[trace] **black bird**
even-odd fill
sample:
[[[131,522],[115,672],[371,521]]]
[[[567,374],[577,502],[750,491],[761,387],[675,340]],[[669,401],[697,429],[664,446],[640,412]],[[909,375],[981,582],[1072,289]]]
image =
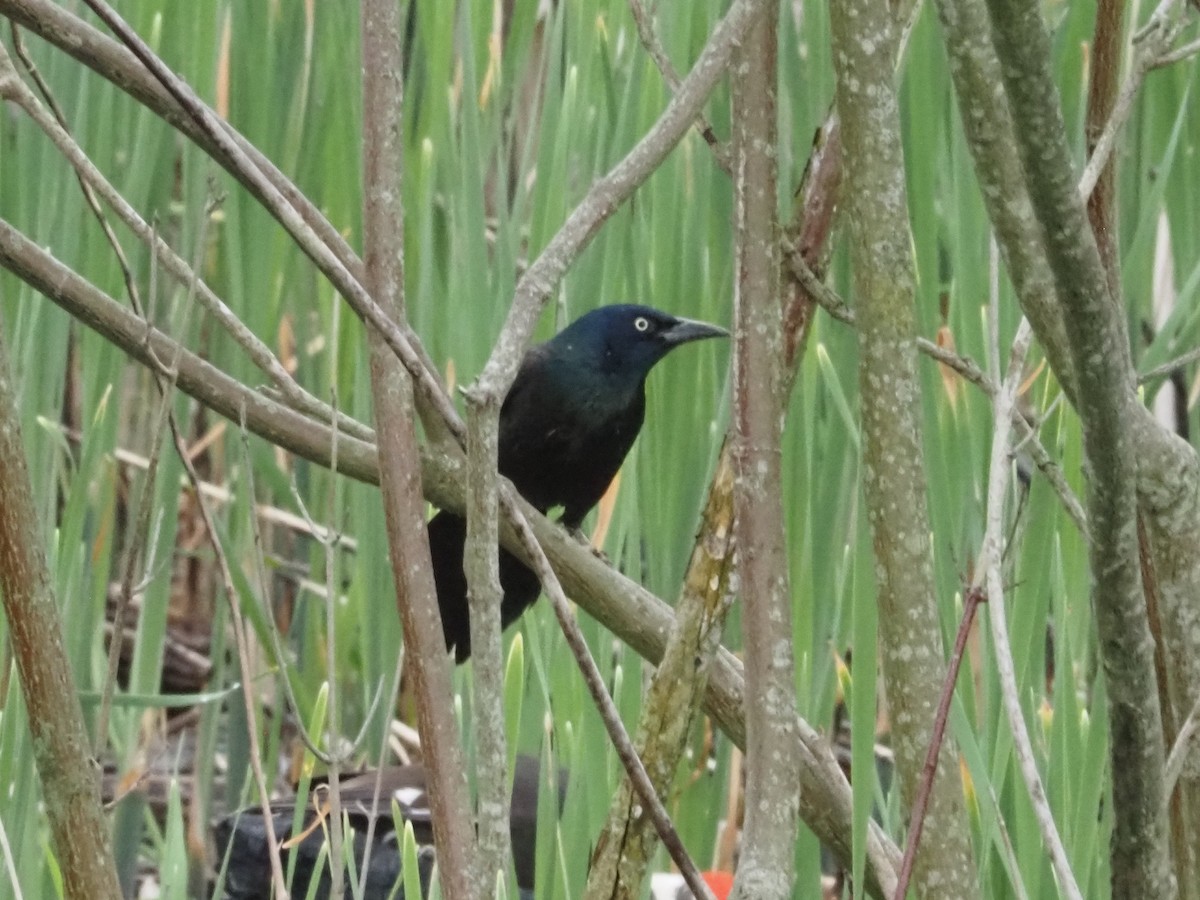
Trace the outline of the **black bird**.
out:
[[[401,876],[401,835],[396,833],[390,806],[394,800],[404,821],[411,823],[420,852],[417,860],[423,897],[428,895],[434,861],[432,819],[428,804],[426,772],[421,765],[386,767],[380,776],[380,793],[376,798],[376,772],[368,772],[343,780],[339,786],[343,811],[355,832],[345,852],[353,853],[357,871],[361,876],[367,848],[366,835],[371,819],[376,821],[365,878],[363,900],[405,899],[403,888],[392,894]],[[225,867],[223,900],[270,900],[272,893],[269,847],[262,807],[251,807],[229,815],[213,826],[220,868]],[[274,829],[280,840],[291,834],[295,818],[303,819],[302,839],[285,851],[284,866],[290,868],[289,856],[295,855],[294,876],[290,886],[293,897],[329,898],[331,886],[328,864],[321,852],[326,837],[324,828],[314,827],[317,818],[312,795],[270,805]],[[533,896],[539,795],[543,778],[538,758],[521,754],[516,757],[510,807],[510,835],[516,881],[522,899]],[[558,807],[561,814],[567,788],[567,771],[558,770]]]
[[[547,342],[529,349],[501,409],[498,440],[498,471],[511,480],[522,497],[544,514],[553,507],[563,507],[562,525],[576,531],[612,481],[642,427],[645,409],[645,380],[652,367],[675,347],[691,341],[729,335],[724,329],[707,323],[680,318],[640,305],[611,305],[585,314]],[[466,526],[464,518],[442,510],[427,524],[433,568],[447,650],[454,648],[457,662],[464,662],[471,654],[466,579],[462,568]],[[537,576],[513,555],[501,548],[502,627],[507,627],[536,600],[541,590]]]

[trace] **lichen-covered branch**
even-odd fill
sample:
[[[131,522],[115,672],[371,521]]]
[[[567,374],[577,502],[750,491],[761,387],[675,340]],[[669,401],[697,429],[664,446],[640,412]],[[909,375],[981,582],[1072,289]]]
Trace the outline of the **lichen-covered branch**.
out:
[[[864,444],[864,488],[875,553],[879,629],[902,797],[907,807],[913,800],[932,727],[946,665],[938,621],[931,561],[925,473],[920,432],[920,386],[916,370],[914,288],[898,110],[892,65],[897,32],[887,4],[881,0],[849,0],[831,5],[831,26],[847,178],[843,208],[849,231],[860,344],[859,376]],[[923,844],[915,868],[916,893],[924,898],[967,898],[979,895],[953,745],[944,743],[929,800],[927,829],[940,839]]]
[[[1025,185],[1015,145],[1012,117],[1002,89],[1000,67],[990,40],[987,13],[983,0],[937,0],[937,8],[942,24],[964,132],[971,150],[982,194],[1008,272],[1024,312],[1031,323],[1051,367],[1070,400],[1076,393],[1073,363],[1069,353],[1062,315],[1055,296],[1053,278],[1041,245],[1038,226]]]
[[[732,602],[731,583],[734,559],[733,524],[733,474],[728,454],[722,452],[709,490],[700,535],[693,552],[661,662],[651,678],[639,723],[636,748],[659,795],[667,795],[686,745],[688,734],[703,695],[712,663],[718,649],[725,618]],[[597,842],[590,869],[585,900],[633,900],[640,897],[646,870],[656,847],[656,835],[626,777],[611,802],[608,822]]]
[[[22,440],[17,398],[4,337],[0,333],[0,587],[8,630],[8,640],[18,673],[55,853],[67,900],[118,900],[122,897],[112,853],[109,827],[101,807],[98,768],[90,753],[88,739],[63,640],[62,627],[45,556],[45,538],[40,529]]]
[[[1165,814],[1161,804],[1165,750],[1154,664],[1154,645],[1149,628],[1138,557],[1136,471],[1133,430],[1137,414],[1130,354],[1118,297],[1113,296],[1078,191],[1057,92],[1050,67],[1050,43],[1038,3],[1025,0],[988,0],[994,44],[1013,118],[1019,125],[1015,132],[1028,192],[1044,236],[1044,245],[1062,313],[1077,386],[1075,405],[1081,420],[1088,479],[1088,509],[1093,599],[1109,701],[1111,767],[1115,810],[1111,865],[1114,898],[1172,895]]]
[[[769,6],[739,49],[733,71],[736,274],[732,452],[734,473],[734,532],[737,545],[747,692],[755,700],[746,708],[746,809],[741,856],[732,896],[738,900],[791,897],[800,784],[797,760],[789,751],[791,718],[796,706],[791,607],[782,500],[782,402],[785,392],[776,201],[776,41],[777,5]]]

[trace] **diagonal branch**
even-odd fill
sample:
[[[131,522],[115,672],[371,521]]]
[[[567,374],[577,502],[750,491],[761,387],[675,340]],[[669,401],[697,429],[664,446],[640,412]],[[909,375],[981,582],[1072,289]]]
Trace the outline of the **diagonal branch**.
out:
[[[373,327],[411,375],[420,397],[440,417],[440,422],[462,444],[466,432],[449,397],[411,329],[396,321],[373,299],[351,267],[331,245],[323,239],[301,213],[297,205],[271,180],[252,155],[233,135],[233,130],[200,100],[191,86],[172,72],[166,65],[105,0],[86,0],[87,4],[119,37],[193,121],[224,158],[253,186],[255,194],[297,244],[330,281],[359,317]]]
[[[543,307],[570,266],[603,225],[632,194],[652,174],[693,125],[707,99],[730,64],[733,52],[767,4],[762,0],[735,0],[723,19],[717,25],[689,74],[683,79],[657,122],[613,169],[596,181],[519,281],[506,321],[492,354],[471,390],[486,406],[497,406],[515,377],[518,366]]]
[[[0,14],[27,28],[106,79],[189,138],[240,183],[289,231],[302,249],[312,255],[302,237],[312,236],[330,250],[356,280],[364,278],[363,263],[337,228],[332,225],[306,195],[259,150],[192,93],[189,105],[183,105],[128,49],[51,0],[0,0]],[[438,380],[437,370],[413,332],[404,322],[400,328],[434,381]],[[282,215],[288,207],[298,213],[308,227],[298,238]],[[421,406],[425,426],[440,439],[446,429],[432,412]],[[204,123],[215,123],[220,130],[208,131]],[[287,202],[282,205],[271,203],[278,196]]]
[[[645,8],[641,0],[629,0],[630,11],[635,21],[641,41],[657,67],[669,90],[673,93],[679,92],[680,80],[656,31],[652,15]],[[732,165],[728,147],[721,143],[708,119],[701,113],[698,117],[697,122],[701,135],[710,148],[717,164],[727,175],[732,175]]]
[[[1039,438],[1035,425],[1030,423],[1018,408],[1012,407],[1012,422],[1020,432],[1020,439],[1028,448],[1035,465],[1043,474],[1081,534],[1086,537],[1088,533],[1086,515],[1080,501],[1066,480],[1061,468],[1051,457]],[[857,326],[857,317],[854,310],[831,288],[817,277],[796,250],[785,246],[785,256],[790,273],[812,298],[835,320],[852,327]],[[923,336],[916,336],[917,349],[930,358],[950,368],[967,381],[975,385],[990,399],[994,401],[999,389],[994,380],[971,359],[960,355]]]
[[[665,796],[675,775],[720,641],[724,620],[734,600],[733,477],[729,454],[722,448],[705,507],[701,537],[695,545],[661,662],[651,676],[638,726],[637,747],[657,790]],[[626,777],[610,804],[609,820],[598,839],[593,853],[584,900],[611,900],[638,896],[655,847],[654,834],[642,814],[637,797]]]
[[[0,96],[15,103],[47,135],[74,170],[89,203],[99,218],[125,275],[127,287],[133,288],[127,264],[98,204],[97,194],[150,250],[155,260],[204,307],[242,348],[253,363],[270,378],[285,399],[301,411],[327,420],[334,412],[300,386],[272,352],[228,307],[205,282],[196,276],[194,268],[181,258],[133,208],[91,161],[56,116],[46,109],[18,76],[4,49],[0,45]],[[363,439],[370,438],[370,429],[347,417],[342,417],[342,428]],[[135,288],[130,294],[135,310],[138,305]]]

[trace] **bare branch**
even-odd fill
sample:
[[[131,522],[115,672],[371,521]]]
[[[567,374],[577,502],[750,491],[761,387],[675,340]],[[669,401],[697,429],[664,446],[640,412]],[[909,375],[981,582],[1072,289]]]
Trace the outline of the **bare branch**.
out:
[[[680,83],[679,77],[665,50],[655,28],[652,14],[646,10],[641,0],[629,0],[630,10],[636,24],[641,41],[660,72],[669,90],[673,93],[678,92]],[[702,113],[697,116],[697,125],[703,138],[710,148],[717,164],[727,175],[732,175],[732,169],[729,148],[720,141],[707,117]]]
[[[101,809],[98,766],[89,751],[83,716],[63,641],[63,630],[44,551],[45,542],[34,501],[20,425],[21,418],[4,336],[0,333],[0,589],[12,656],[16,665],[27,714],[31,744],[45,799],[44,809],[67,900],[119,900],[122,896],[113,858],[109,826]]]
[[[762,15],[739,48],[732,76],[735,162],[735,343],[733,367],[733,422],[731,439],[734,474],[734,529],[736,544],[744,550],[738,558],[747,690],[758,700],[746,710],[746,811],[740,859],[732,897],[742,900],[791,897],[794,876],[794,845],[798,831],[799,770],[788,748],[791,712],[796,706],[793,642],[780,636],[792,634],[792,616],[782,498],[782,434],[785,353],[780,318],[782,310],[776,215],[777,180],[776,85],[778,3]]]
[[[1185,6],[1183,0],[1161,0],[1147,23],[1134,39],[1135,59],[1130,73],[1122,87],[1114,107],[1079,180],[1078,192],[1085,201],[1091,195],[1113,151],[1117,138],[1132,112],[1133,104],[1148,72],[1176,60],[1170,50],[1181,29]],[[1183,58],[1188,55],[1188,48],[1183,48]]]
[[[378,433],[380,483],[397,601],[415,689],[442,892],[450,900],[469,900],[490,894],[478,865],[478,847],[470,810],[464,754],[453,708],[450,662],[446,654],[425,528],[419,445],[416,439],[413,381],[427,378],[427,399],[443,410],[444,423],[453,430],[458,419],[449,401],[407,342],[398,348],[380,331],[369,331],[371,388]],[[361,5],[360,37],[363,61],[363,200],[365,291],[357,300],[380,308],[392,334],[404,336],[397,324],[405,322],[402,178],[403,168],[403,67],[399,57],[403,36],[400,8],[393,0],[365,0]],[[389,350],[402,350],[403,367]]]
[[[151,251],[155,260],[204,307],[245,352],[252,362],[269,377],[288,402],[307,414],[326,419],[332,415],[332,410],[303,389],[283,366],[267,345],[245,325],[179,255],[143,219],[96,167],[61,123],[44,108],[30,90],[17,78],[5,53],[0,46],[0,68],[7,68],[11,74],[0,83],[0,95],[18,105],[52,141],[74,170],[89,203],[98,217],[126,275],[126,283],[134,309],[140,314],[137,292],[120,247],[104,219],[96,195],[100,197]],[[344,416],[341,426],[360,439],[369,439],[373,434],[365,426]]]
[[[487,363],[471,390],[486,397],[485,406],[497,405],[511,385],[542,308],[569,267],[612,214],[654,172],[695,121],[705,101],[729,65],[733,52],[767,4],[762,0],[735,0],[723,19],[717,25],[689,74],[685,77],[658,121],[611,171],[596,181],[519,281],[503,330]]]
[[[995,398],[993,436],[988,482],[987,525],[977,566],[976,587],[985,582],[996,662],[1002,696],[1014,742],[1014,750],[1044,842],[1057,878],[1058,888],[1068,900],[1083,900],[1049,806],[1025,722],[1008,635],[1001,564],[1004,554],[1003,512],[1011,468],[1010,435],[1016,397],[1023,375],[1023,365],[1031,338],[1031,330],[1027,319],[1022,319],[1012,346],[1007,376]]]
[[[499,506],[507,524],[516,532],[520,547],[542,584],[543,590],[551,603],[567,644],[573,655],[615,750],[665,848],[687,881],[703,894],[703,882],[695,865],[688,854],[630,738],[614,702],[608,692],[602,675],[592,656],[558,577],[551,565],[544,548],[547,539],[545,533],[536,534],[530,520],[533,509],[510,490],[506,483],[499,495]],[[550,526],[566,541],[575,543],[561,528]]]
[[[301,213],[293,198],[280,190],[257,161],[232,134],[232,129],[203,104],[189,85],[175,74],[104,0],[86,0],[87,4],[112,29],[162,85],[239,176],[252,184],[261,202],[284,227],[292,238],[326,276],[359,317],[372,326],[407,369],[426,404],[438,414],[442,423],[461,443],[465,437],[463,425],[436,373],[429,365],[411,329],[393,320],[372,297],[336,250],[322,238]]]
[[[1138,376],[1138,383],[1142,384],[1171,375],[1176,371],[1200,359],[1200,348],[1195,348],[1179,356]]]
[[[946,668],[942,637],[937,621],[919,401],[912,261],[904,167],[893,67],[898,34],[885,0],[845,0],[829,7],[847,182],[843,207],[848,223],[859,327],[859,382],[862,412],[864,491],[873,541],[880,646],[888,691],[901,796],[906,808],[915,802],[923,758],[934,733],[929,713],[936,708]],[[979,895],[952,741],[945,741],[938,758],[938,773],[929,796],[929,815],[939,823],[939,842],[923,844],[915,863],[916,892],[922,897],[961,900]]]
[[[81,173],[77,171],[77,178],[87,203],[100,225],[109,244],[117,258],[130,301],[136,311],[142,314],[137,287],[127,258],[122,247],[105,216],[95,193]],[[48,85],[25,48],[20,28],[15,22],[10,22],[14,51],[41,94],[56,121],[64,131],[70,132],[66,117]]]
[[[177,452],[195,492],[197,503],[221,576],[222,587],[230,607],[230,616],[242,680],[242,695],[245,708],[250,766],[259,798],[268,845],[272,882],[276,896],[284,900],[288,897],[279,851],[279,843],[274,830],[274,817],[270,810],[270,794],[262,763],[257,710],[253,694],[254,671],[245,624],[227,556],[221,543],[209,505],[199,488],[200,480],[179,429],[171,429]]]
[[[64,310],[118,346],[132,358],[153,371],[160,371],[160,360],[174,358],[177,343],[61,263],[0,218],[0,263]],[[243,408],[254,432],[300,456],[330,466],[329,430],[323,423],[252,390],[188,350],[178,354],[178,387],[232,422],[238,422]],[[348,437],[341,444],[337,470],[365,481],[378,479],[374,445]]]
[[[651,677],[638,726],[637,748],[658,793],[667,794],[676,772],[718,647],[725,618],[734,600],[733,475],[730,454],[723,447],[704,510],[701,534],[694,547],[683,588],[675,607],[675,618],[662,660]],[[609,819],[593,853],[584,900],[613,900],[640,896],[644,874],[655,850],[654,835],[628,778],[624,779],[610,805]]]
[[[154,373],[153,378],[160,395],[160,403],[152,434],[147,471],[135,509],[127,544],[123,553],[120,586],[113,622],[123,625],[135,591],[135,579],[142,562],[143,543],[149,533],[154,493],[163,438],[167,428],[182,441],[172,408],[179,353],[183,347],[178,344],[171,363],[164,372]],[[107,746],[110,707],[117,678],[121,641],[116,638],[110,642],[106,673],[96,727],[94,749],[98,758]],[[201,254],[205,245],[210,211],[206,208],[203,212],[197,239],[197,257]],[[136,303],[137,292],[131,277],[126,283],[138,315],[144,315]],[[190,302],[185,305],[180,331],[185,334],[192,307]],[[151,268],[151,290],[153,295],[156,267]],[[189,294],[196,288],[194,279],[188,286]],[[95,213],[104,221],[98,206],[94,206]],[[106,223],[106,233],[115,241]],[[124,256],[117,250],[124,268]],[[86,195],[90,193],[81,177]],[[148,561],[147,569],[153,567]]]
[[[1021,435],[1021,441],[1028,446],[1035,465],[1045,476],[1074,523],[1084,536],[1088,533],[1086,517],[1082,504],[1066,480],[1060,467],[1053,460],[1037,436],[1037,430],[1020,411],[1013,408],[1013,420]],[[793,249],[785,245],[784,250],[790,272],[812,298],[836,320],[853,327],[858,326],[855,312],[835,291],[813,273],[800,255]],[[925,355],[952,369],[962,377],[979,388],[990,399],[994,398],[998,390],[994,380],[971,359],[942,347],[923,336],[917,336],[915,345]]]
[[[920,847],[934,780],[938,767],[938,757],[944,742],[947,722],[959,671],[973,627],[979,605],[987,600],[979,589],[968,590],[964,599],[963,610],[939,700],[933,720],[931,741],[927,749],[921,772],[921,777],[909,817],[905,848],[896,886],[892,896],[894,900],[905,900],[917,854]],[[1003,828],[1002,818],[999,826]]]
[[[1117,298],[1113,295],[1076,186],[1062,113],[1050,63],[1050,42],[1038,3],[1027,0],[988,0],[994,45],[1013,118],[1025,124],[1015,132],[1028,192],[1043,233],[1045,253],[1053,276],[1078,389],[1074,400],[1081,419],[1089,478],[1088,510],[1092,541],[1089,547],[1094,605],[1108,690],[1111,741],[1110,752],[1116,815],[1112,848],[1113,897],[1169,895],[1171,882],[1166,822],[1161,805],[1164,751],[1161,710],[1155,676],[1154,645],[1149,629],[1138,556],[1135,437],[1136,417],[1129,346]]]

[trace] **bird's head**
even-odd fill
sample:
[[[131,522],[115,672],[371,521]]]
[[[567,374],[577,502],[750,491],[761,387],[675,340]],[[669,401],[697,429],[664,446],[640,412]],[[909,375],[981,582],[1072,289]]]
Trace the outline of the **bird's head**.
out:
[[[654,365],[672,349],[684,343],[707,338],[728,336],[727,330],[708,323],[677,317],[649,307],[631,304],[622,304],[601,307],[580,317],[551,340],[550,345],[557,353],[603,372],[635,379],[640,383]]]

